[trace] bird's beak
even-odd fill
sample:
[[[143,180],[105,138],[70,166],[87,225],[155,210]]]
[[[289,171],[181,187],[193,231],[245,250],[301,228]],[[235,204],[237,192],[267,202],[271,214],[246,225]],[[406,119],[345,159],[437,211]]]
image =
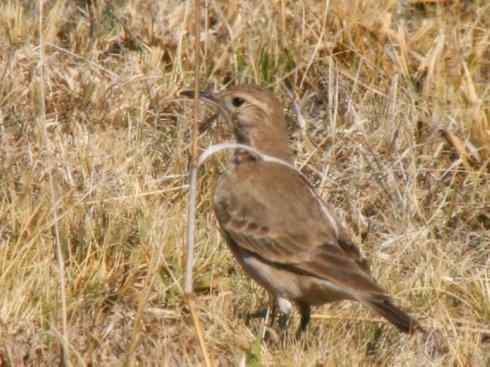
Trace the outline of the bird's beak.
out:
[[[198,97],[204,102],[217,108],[219,110],[214,114],[200,123],[199,130],[203,132],[208,129],[212,122],[217,119],[220,112],[230,125],[231,127],[232,120],[230,111],[226,107],[216,95],[210,92],[206,91],[198,92]],[[190,98],[194,98],[195,92],[191,90],[185,90],[180,93],[180,95]]]
[[[216,96],[208,91],[202,91],[198,93],[198,97],[204,101],[205,101],[211,104],[217,104],[219,103],[219,99],[215,97]],[[190,98],[194,98],[195,94],[196,93],[192,90],[185,90],[180,93],[183,96]]]

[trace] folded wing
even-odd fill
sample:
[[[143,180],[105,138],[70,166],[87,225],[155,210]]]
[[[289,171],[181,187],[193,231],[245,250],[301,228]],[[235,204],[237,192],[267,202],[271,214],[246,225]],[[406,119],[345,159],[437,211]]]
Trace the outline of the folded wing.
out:
[[[362,297],[362,293],[372,293],[383,294],[384,292],[371,278],[367,264],[357,247],[352,243],[331,209],[318,196],[307,182],[295,171],[277,164],[263,162],[238,166],[233,175],[225,176],[219,184],[215,197],[215,210],[222,229],[234,245],[251,252],[269,262],[290,268],[288,269],[324,279],[347,290],[356,298]]]

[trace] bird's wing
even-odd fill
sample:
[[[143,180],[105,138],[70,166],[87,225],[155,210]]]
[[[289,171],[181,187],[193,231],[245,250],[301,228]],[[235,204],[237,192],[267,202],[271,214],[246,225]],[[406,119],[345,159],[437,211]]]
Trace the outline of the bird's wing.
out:
[[[265,261],[286,267],[290,270],[321,278],[345,288],[351,288],[352,292],[368,292],[385,293],[371,278],[367,266],[358,249],[349,239],[334,213],[319,197],[312,188],[297,172],[277,164],[262,162],[238,166],[231,174],[224,177],[218,185],[215,195],[215,211],[225,236],[232,245],[253,253]]]

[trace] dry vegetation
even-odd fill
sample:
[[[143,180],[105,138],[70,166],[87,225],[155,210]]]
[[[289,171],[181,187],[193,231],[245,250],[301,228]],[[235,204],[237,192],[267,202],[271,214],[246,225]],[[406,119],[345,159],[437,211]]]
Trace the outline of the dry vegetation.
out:
[[[246,363],[251,366],[490,366],[490,5],[489,1],[379,1],[357,0],[325,2],[310,0],[209,0],[203,14],[201,84],[217,89],[228,83],[255,83],[273,89],[286,105],[298,164],[326,199],[335,204],[370,260],[374,275],[430,332],[428,337],[405,337],[361,306],[347,302],[320,307],[303,342],[259,343],[260,321],[245,324],[244,314],[266,303],[266,295],[237,269],[216,228],[210,202],[213,186],[227,159],[223,154],[201,170],[195,270],[196,300],[211,358],[217,367]],[[72,366],[162,365],[167,366],[202,366],[202,358],[181,288],[191,104],[178,97],[179,91],[192,85],[194,51],[192,46],[190,1],[99,0],[45,1],[42,31],[46,53],[41,61],[38,4],[30,1],[3,0],[0,9],[0,366],[53,366],[59,363],[61,344],[66,343]],[[200,137],[201,147],[231,138],[223,123]],[[57,245],[64,259],[67,328],[63,328],[63,308]],[[299,125],[284,83],[291,84],[306,123]]]

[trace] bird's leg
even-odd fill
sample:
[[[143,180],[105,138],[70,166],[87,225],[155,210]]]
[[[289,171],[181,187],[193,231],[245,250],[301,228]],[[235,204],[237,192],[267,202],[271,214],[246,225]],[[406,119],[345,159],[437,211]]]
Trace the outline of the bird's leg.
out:
[[[246,322],[248,323],[253,319],[261,318],[264,319],[266,318],[268,309],[267,307],[262,307],[251,313],[246,314]]]
[[[270,335],[270,331],[273,324],[275,320],[276,310],[276,298],[272,296],[271,301],[270,308],[266,308],[266,315],[263,322],[262,326],[261,339],[264,340],[269,339]]]
[[[300,324],[297,331],[296,336],[296,338],[299,338],[303,333],[306,329],[310,321],[311,317],[311,309],[309,305],[301,304],[300,303],[299,308],[301,316]]]
[[[273,299],[271,303],[271,307],[269,317],[269,326],[272,327],[275,321],[277,313],[277,303],[276,299]]]
[[[292,310],[292,306],[290,302],[284,298],[283,298],[278,297],[276,304],[279,309],[278,326],[284,334],[287,330],[289,319]]]
[[[272,327],[274,323],[276,318],[278,305],[277,304],[277,299],[275,296],[271,296],[270,300],[271,300],[269,307],[261,307],[256,311],[252,313],[247,314],[246,318],[246,322],[248,325],[251,319],[259,318],[263,319],[261,334],[261,340],[266,340],[270,339],[271,335]]]
[[[247,314],[246,321],[248,323],[253,319],[259,318],[266,319],[269,317],[269,326],[272,326],[275,320],[277,308],[276,302],[277,303],[275,296],[274,298],[273,296],[270,306],[269,307],[260,307],[259,309],[254,312]],[[270,311],[269,313],[269,308],[270,307]]]
[[[281,331],[281,332],[285,333],[287,330],[289,322],[290,314],[281,312],[278,318],[278,324]]]

